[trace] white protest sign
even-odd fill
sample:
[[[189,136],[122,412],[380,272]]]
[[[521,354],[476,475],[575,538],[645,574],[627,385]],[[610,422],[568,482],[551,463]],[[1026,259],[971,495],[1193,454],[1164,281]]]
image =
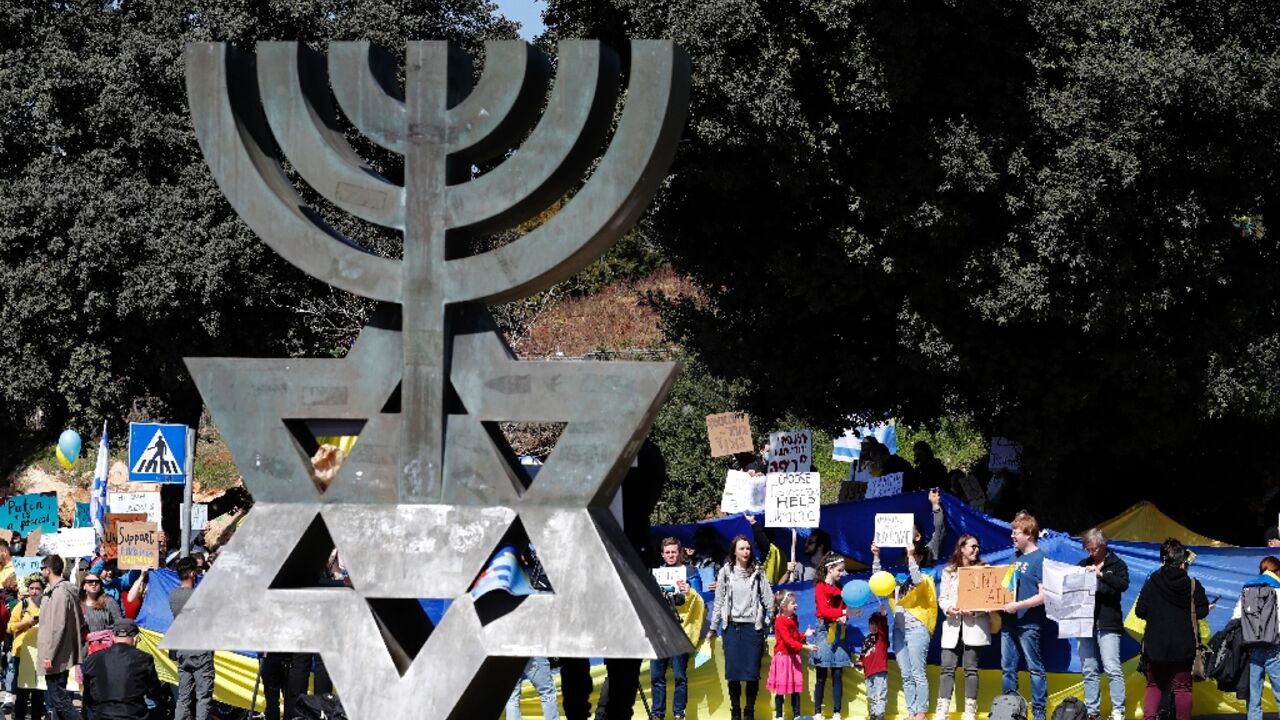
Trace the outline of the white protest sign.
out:
[[[785,432],[775,432],[770,434],[767,473],[805,472],[809,471],[813,460],[812,445],[813,438],[810,429]]]
[[[687,575],[684,566],[675,566],[673,567],[662,567],[653,569],[652,573],[660,586],[665,586],[674,588],[678,587],[677,582],[686,581]]]
[[[874,543],[881,547],[895,547],[906,548],[912,546],[914,541],[914,515],[910,513],[876,513],[875,518],[875,526]]]
[[[1004,437],[992,437],[991,442],[989,462],[989,469],[993,471],[1005,470],[1019,473],[1020,467],[1020,460],[1022,452],[1022,445]]]
[[[161,500],[159,492],[129,492],[125,493],[109,493],[109,510],[114,513],[146,513],[148,522],[152,522],[158,525],[162,522]]]
[[[752,476],[744,471],[730,470],[727,474],[720,506],[722,512],[729,514],[744,512],[760,512],[764,510],[765,503],[766,481],[766,476]]]
[[[1092,569],[1045,559],[1043,569],[1043,586],[1046,616],[1059,624],[1058,636],[1062,638],[1077,637],[1092,637],[1097,578]]]
[[[191,530],[205,530],[208,526],[208,505],[203,503],[196,503],[192,505],[192,519]]]
[[[767,527],[815,528],[819,526],[821,495],[820,474],[816,472],[802,472],[798,473],[771,473],[766,476],[765,523]]]
[[[44,536],[48,539],[52,540],[58,554],[65,557],[82,557],[94,555],[96,550],[96,536],[94,527],[84,528],[64,528],[54,535]]]
[[[871,478],[869,482],[865,498],[870,499],[894,496],[902,493],[904,473],[899,472]]]

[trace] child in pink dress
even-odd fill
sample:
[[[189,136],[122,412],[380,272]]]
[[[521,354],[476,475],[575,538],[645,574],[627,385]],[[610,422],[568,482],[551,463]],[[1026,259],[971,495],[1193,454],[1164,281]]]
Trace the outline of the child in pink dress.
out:
[[[800,657],[801,650],[816,650],[816,646],[805,643],[805,639],[814,632],[811,628],[801,634],[798,629],[795,594],[790,591],[780,591],[775,594],[775,645],[766,686],[767,690],[775,695],[775,719],[783,719],[783,697],[789,695],[791,699],[792,718],[800,718],[800,696],[805,688],[803,663]]]

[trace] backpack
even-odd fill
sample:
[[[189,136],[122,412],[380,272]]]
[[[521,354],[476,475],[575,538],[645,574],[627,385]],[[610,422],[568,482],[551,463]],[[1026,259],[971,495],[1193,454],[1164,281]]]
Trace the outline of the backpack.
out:
[[[1280,630],[1277,626],[1277,609],[1276,590],[1268,585],[1245,586],[1240,593],[1242,642],[1246,645],[1262,644],[1273,645],[1280,644]]]
[[[1087,720],[1088,714],[1087,708],[1079,698],[1073,697],[1067,697],[1057,706],[1051,716],[1051,720]]]
[[[324,694],[320,695],[303,695],[296,700],[294,712],[295,716],[292,720],[347,720],[347,717],[339,699],[334,694]]]
[[[993,701],[989,715],[989,720],[1027,720],[1028,714],[1028,705],[1025,699],[1015,691],[1010,691],[996,697]]]

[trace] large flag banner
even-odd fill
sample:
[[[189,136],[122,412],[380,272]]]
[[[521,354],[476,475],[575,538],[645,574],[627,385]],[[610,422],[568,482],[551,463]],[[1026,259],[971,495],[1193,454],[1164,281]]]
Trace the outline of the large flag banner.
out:
[[[98,452],[94,478],[91,486],[89,515],[96,536],[100,541],[104,533],[104,519],[108,503],[107,486],[107,480],[109,465],[107,424],[105,420]]]

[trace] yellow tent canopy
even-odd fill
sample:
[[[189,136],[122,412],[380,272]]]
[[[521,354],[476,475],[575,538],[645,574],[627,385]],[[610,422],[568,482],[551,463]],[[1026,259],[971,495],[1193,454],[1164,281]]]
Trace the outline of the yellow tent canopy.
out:
[[[1171,518],[1149,501],[1141,501],[1112,518],[1097,525],[1110,539],[1158,543],[1169,537],[1177,538],[1188,546],[1232,547],[1231,545],[1195,532]]]

